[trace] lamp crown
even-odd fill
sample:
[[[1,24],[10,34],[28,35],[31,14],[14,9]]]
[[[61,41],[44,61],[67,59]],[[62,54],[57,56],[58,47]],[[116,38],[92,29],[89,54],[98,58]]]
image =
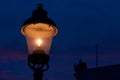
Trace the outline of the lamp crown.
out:
[[[43,8],[43,4],[41,3],[40,3],[35,6],[39,9],[40,7],[40,9]]]
[[[43,9],[43,5],[40,3],[41,4],[37,4],[37,9],[33,10],[32,15],[33,18],[43,17],[47,17],[47,11]]]
[[[36,5],[37,9],[33,10],[32,13],[32,17],[28,18],[24,23],[23,26],[29,24],[42,23],[48,24],[51,25],[56,26],[55,22],[47,16],[48,12],[44,9],[43,10],[43,5],[41,3]]]

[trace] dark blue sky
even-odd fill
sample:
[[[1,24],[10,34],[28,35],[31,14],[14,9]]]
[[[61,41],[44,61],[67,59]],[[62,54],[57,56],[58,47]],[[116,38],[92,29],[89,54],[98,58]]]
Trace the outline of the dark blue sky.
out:
[[[73,65],[78,62],[81,58],[85,61],[87,62],[89,68],[91,67],[95,67],[95,46],[97,42],[99,46],[99,66],[102,66],[116,64],[120,64],[120,12],[119,7],[120,9],[120,1],[118,0],[64,0],[33,0],[1,0],[0,3],[0,38],[1,36],[0,43],[0,80],[33,80],[32,75],[32,71],[28,67],[26,63],[27,59],[27,49],[25,39],[20,32],[20,29],[23,23],[27,18],[31,17],[32,10],[36,9],[36,4],[41,3],[43,3],[45,8],[48,12],[48,16],[53,19],[56,23],[59,30],[59,31],[58,35],[54,38],[50,54],[51,58],[50,65],[50,69],[46,72],[45,73],[44,80],[73,80]]]

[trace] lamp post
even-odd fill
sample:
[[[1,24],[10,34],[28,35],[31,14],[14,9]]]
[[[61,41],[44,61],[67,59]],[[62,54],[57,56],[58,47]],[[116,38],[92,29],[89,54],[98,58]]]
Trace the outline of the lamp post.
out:
[[[26,40],[28,48],[28,54],[29,52],[28,59],[28,65],[34,72],[34,80],[42,80],[43,76],[43,72],[47,70],[48,70],[49,66],[48,62],[49,62],[50,57],[49,56],[49,52],[52,40],[53,37],[57,34],[58,30],[56,27],[56,25],[53,20],[50,19],[47,15],[47,11],[43,9],[43,8],[42,4],[38,4],[37,7],[37,9],[33,10],[32,15],[32,17],[27,19],[24,23],[22,29],[21,27],[21,32],[26,38]]]

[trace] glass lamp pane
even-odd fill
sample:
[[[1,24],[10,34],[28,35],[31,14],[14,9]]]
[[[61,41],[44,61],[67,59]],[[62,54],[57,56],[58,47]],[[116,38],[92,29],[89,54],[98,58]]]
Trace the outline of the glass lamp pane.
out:
[[[32,54],[34,51],[39,50],[44,50],[45,53],[48,54],[50,49],[51,44],[53,36],[55,36],[57,33],[58,32],[56,27],[54,26],[42,23],[39,23],[35,24],[31,24],[23,26],[21,30],[22,34],[26,36],[26,39],[28,48],[29,54]]]
[[[29,54],[31,54],[35,51],[40,50],[42,50],[46,53],[44,54],[49,54],[49,52],[51,45],[52,41],[52,37],[46,38],[34,38],[26,37],[26,38],[28,49]]]

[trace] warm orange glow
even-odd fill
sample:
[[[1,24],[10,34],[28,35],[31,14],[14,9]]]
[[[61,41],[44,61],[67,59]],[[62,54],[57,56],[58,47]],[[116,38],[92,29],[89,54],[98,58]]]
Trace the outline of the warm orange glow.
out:
[[[40,47],[42,43],[42,40],[41,39],[37,39],[36,42],[37,46],[39,46]]]

